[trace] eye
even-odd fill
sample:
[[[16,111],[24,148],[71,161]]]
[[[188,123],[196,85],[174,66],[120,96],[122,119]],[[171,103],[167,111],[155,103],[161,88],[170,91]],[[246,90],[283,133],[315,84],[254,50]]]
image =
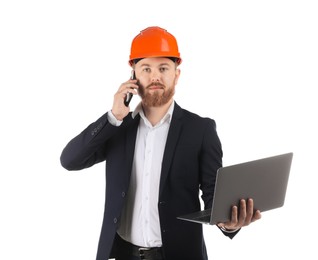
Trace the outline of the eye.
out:
[[[161,71],[162,73],[168,70],[168,68],[166,67],[160,67],[159,71],[160,69],[160,73]]]
[[[151,71],[149,67],[146,67],[142,70],[145,72],[150,72]]]

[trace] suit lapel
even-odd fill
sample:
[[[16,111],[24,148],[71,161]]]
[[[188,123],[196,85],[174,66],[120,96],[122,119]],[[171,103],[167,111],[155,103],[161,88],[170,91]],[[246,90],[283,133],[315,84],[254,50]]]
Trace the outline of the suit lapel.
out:
[[[140,118],[139,113],[133,120],[132,124],[128,127],[126,134],[126,163],[127,161],[126,165],[128,174],[125,176],[129,176],[128,177],[127,181],[129,182],[131,173],[134,155],[135,149],[135,145],[137,132],[139,124]]]
[[[165,148],[163,157],[161,175],[160,183],[159,196],[160,197],[163,190],[164,185],[168,176],[174,153],[180,134],[182,123],[181,118],[182,114],[182,110],[180,106],[178,106],[175,102],[175,106],[168,134]]]

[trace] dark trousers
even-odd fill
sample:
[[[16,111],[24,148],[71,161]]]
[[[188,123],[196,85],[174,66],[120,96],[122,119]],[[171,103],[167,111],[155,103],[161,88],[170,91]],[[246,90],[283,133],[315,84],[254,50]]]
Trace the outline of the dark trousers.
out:
[[[134,256],[120,256],[115,258],[117,259],[115,260],[140,260],[140,257]]]
[[[117,247],[116,260],[144,260],[142,259],[149,260],[164,260],[161,249],[157,250],[149,251],[143,252],[141,255],[143,256],[137,256],[141,253],[138,251],[138,247],[131,244],[127,242],[122,239],[117,235],[116,239],[117,241]]]

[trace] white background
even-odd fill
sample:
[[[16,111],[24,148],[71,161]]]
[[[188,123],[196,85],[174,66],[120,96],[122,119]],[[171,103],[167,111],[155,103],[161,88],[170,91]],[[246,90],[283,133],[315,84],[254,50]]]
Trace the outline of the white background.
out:
[[[180,68],[182,72],[175,98],[179,105],[198,114],[215,118],[224,151],[224,165],[292,151],[294,159],[284,207],[263,214],[262,220],[245,228],[232,240],[225,238],[215,226],[203,226],[210,259],[317,259],[315,236],[317,232],[317,139],[318,33],[317,1],[302,0],[232,1],[174,1],[170,0],[152,1],[83,1],[79,0],[31,1],[5,1],[0,2],[0,83],[1,87],[0,106],[1,119],[0,232],[0,260],[26,259],[39,260],[87,260],[95,258],[103,211],[104,195],[104,163],[79,172],[68,172],[60,166],[59,156],[66,143],[88,125],[111,108],[113,95],[121,83],[127,80],[130,74],[130,68],[127,63],[132,39],[140,30],[153,25],[161,26],[176,36],[183,60]],[[132,108],[138,103],[139,97],[133,97]]]

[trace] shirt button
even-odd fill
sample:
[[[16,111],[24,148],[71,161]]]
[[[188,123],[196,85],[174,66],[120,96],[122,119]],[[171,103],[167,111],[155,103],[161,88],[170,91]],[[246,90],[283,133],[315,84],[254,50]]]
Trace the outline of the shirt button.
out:
[[[116,225],[117,222],[117,218],[114,218],[113,221]]]
[[[126,193],[125,192],[121,192],[123,193],[121,194],[123,198],[125,197]]]

